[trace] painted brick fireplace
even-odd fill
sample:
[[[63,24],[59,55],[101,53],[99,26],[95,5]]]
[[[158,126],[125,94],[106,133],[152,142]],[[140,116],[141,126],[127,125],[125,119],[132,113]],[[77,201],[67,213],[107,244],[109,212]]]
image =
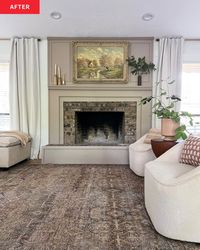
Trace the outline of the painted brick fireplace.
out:
[[[64,102],[63,105],[64,119],[63,123],[64,129],[64,145],[114,145],[129,144],[134,142],[136,138],[136,102]]]

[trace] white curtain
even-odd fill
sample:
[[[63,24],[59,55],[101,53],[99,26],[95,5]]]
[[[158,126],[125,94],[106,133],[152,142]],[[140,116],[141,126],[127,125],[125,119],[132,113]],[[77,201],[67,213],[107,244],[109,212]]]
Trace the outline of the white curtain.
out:
[[[156,62],[156,69],[157,69],[154,74],[153,95],[154,96],[159,96],[160,92],[160,89],[156,87],[155,81],[156,82],[162,82],[161,87],[167,91],[168,85],[167,83],[174,80],[175,81],[170,87],[172,94],[176,95],[180,97],[181,95],[181,84],[182,66],[183,46],[184,40],[181,36],[181,38],[160,38],[158,42],[156,40],[154,48],[155,52],[155,57],[157,57],[153,60]],[[156,127],[159,128],[160,126],[160,121],[154,114],[152,117],[152,127]],[[179,110],[180,106],[181,105],[177,105],[175,110]]]
[[[41,115],[40,92],[40,83],[39,60],[39,50],[38,39],[34,38],[13,38],[12,41],[11,53],[10,68],[10,103],[11,125],[11,129],[20,131],[25,132],[31,135],[32,139],[32,145],[31,158],[34,159],[38,158],[40,149],[41,134]]]

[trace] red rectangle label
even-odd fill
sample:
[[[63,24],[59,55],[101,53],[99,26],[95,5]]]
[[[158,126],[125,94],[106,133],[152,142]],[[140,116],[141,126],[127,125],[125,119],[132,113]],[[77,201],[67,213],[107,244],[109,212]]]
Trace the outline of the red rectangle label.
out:
[[[40,0],[0,0],[0,14],[39,14],[40,12]]]

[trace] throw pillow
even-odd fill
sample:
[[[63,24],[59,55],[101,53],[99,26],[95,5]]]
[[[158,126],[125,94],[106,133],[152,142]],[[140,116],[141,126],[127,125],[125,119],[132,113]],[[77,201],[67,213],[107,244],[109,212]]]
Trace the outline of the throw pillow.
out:
[[[188,164],[194,166],[199,166],[200,164],[200,137],[190,135],[186,140],[183,147],[180,158],[180,163]]]

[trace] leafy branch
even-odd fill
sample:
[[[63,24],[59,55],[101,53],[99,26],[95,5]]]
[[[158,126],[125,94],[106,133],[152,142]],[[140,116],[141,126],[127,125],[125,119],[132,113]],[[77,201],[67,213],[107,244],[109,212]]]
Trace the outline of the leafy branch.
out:
[[[140,57],[136,60],[137,59],[133,56],[129,57],[126,61],[128,62],[128,64],[131,68],[131,73],[134,75],[138,75],[147,74],[154,70],[156,70],[155,65],[156,64],[150,63],[152,62],[148,63],[146,62],[145,57],[140,58]]]

